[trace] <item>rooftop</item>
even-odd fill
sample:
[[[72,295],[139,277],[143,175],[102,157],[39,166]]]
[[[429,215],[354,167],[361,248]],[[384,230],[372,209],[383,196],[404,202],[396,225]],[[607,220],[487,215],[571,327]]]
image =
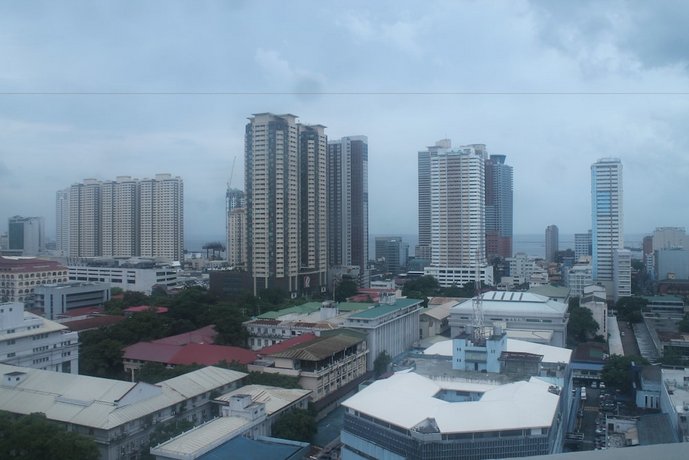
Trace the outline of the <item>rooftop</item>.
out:
[[[308,342],[314,340],[317,336],[312,333],[306,333],[288,339],[273,345],[265,347],[257,351],[258,354],[263,355],[269,355],[281,352],[296,345]]]
[[[512,353],[526,353],[543,356],[542,362],[547,363],[568,363],[572,355],[572,350],[554,346],[507,338],[507,347],[506,351]],[[452,340],[445,340],[435,344],[428,348],[422,352],[426,355],[452,356]]]
[[[44,413],[48,419],[99,429],[109,430],[147,415],[241,379],[247,375],[240,372],[214,367],[208,367],[152,385],[141,383],[135,383],[94,377],[17,367],[0,364],[0,375],[19,371],[25,373],[26,377],[12,386],[0,385],[0,409],[17,414]],[[136,387],[140,391],[133,391]]]
[[[388,379],[378,380],[342,403],[343,406],[399,427],[410,430],[422,424],[429,418],[433,419],[441,433],[461,433],[508,430],[542,427],[550,427],[557,408],[559,396],[548,391],[550,384],[535,378],[530,380],[501,385],[480,385],[462,382],[435,381],[411,372],[395,374]],[[448,402],[434,397],[443,390],[474,392],[478,391],[484,393],[478,401]]]
[[[482,302],[484,311],[494,313],[505,313],[525,315],[544,314],[565,315],[568,307],[565,303],[549,299],[548,297],[527,292],[495,291],[492,291],[481,294]],[[459,304],[452,309],[452,312],[473,314],[473,299],[469,299]]]
[[[394,304],[379,304],[375,306],[372,306],[367,309],[353,314],[349,316],[349,319],[374,319],[382,317],[396,311],[415,305],[419,304],[423,301],[419,299],[396,299]]]
[[[242,395],[250,395],[253,402],[257,402],[265,404],[266,414],[269,416],[286,408],[303,398],[307,397],[311,392],[311,390],[297,389],[288,389],[263,385],[246,385],[231,392],[223,395],[215,399],[217,401],[228,403],[233,396]]]
[[[331,334],[324,335],[307,342],[301,343],[279,352],[270,354],[270,356],[275,357],[301,360],[308,361],[319,361],[330,357],[335,353],[342,351],[365,340],[365,334],[349,330],[340,329],[335,331]]]

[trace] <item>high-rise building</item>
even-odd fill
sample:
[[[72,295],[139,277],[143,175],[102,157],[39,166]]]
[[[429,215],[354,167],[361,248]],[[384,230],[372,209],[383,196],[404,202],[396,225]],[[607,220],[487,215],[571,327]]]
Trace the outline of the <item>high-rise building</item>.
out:
[[[69,254],[69,188],[56,192],[56,249],[60,255],[65,256]]]
[[[9,245],[8,249],[15,251],[21,251],[21,255],[26,256],[35,256],[44,251],[45,247],[44,232],[44,221],[42,217],[27,217],[15,216],[8,219],[8,239]]]
[[[592,275],[595,282],[609,282],[612,289],[607,289],[607,293],[612,293],[616,290],[612,287],[613,275],[613,260],[615,251],[623,248],[623,198],[622,165],[621,160],[614,158],[604,158],[599,160],[591,166],[592,206]]]
[[[177,261],[183,261],[184,241],[183,186],[182,178],[167,174],[157,174],[151,179],[143,179],[139,182],[140,198],[140,256],[159,257]]]
[[[613,294],[613,298],[615,302],[622,297],[631,296],[631,265],[632,255],[630,250],[624,249],[618,249],[613,252],[613,283],[614,289]]]
[[[546,262],[554,262],[556,258],[556,255],[559,250],[559,230],[557,225],[550,225],[546,227],[545,234],[545,258]]]
[[[252,275],[255,295],[262,289],[275,287],[283,289],[295,296],[299,293],[309,293],[327,287],[327,233],[326,138],[324,125],[305,125],[297,123],[295,114],[275,115],[267,112],[250,116],[245,133],[245,187],[247,211],[247,266]]]
[[[574,235],[575,239],[575,260],[579,261],[578,260],[583,257],[591,256],[591,229],[586,233],[577,233]]]
[[[655,251],[663,249],[673,249],[678,248],[689,249],[689,238],[684,227],[659,227],[654,230],[652,241],[652,250]]]
[[[359,287],[369,287],[368,258],[368,140],[366,136],[350,136],[334,141],[329,141],[327,154],[328,192],[328,251],[330,267],[359,266]]]
[[[245,196],[243,191],[235,189],[228,188],[226,195],[227,229],[227,259],[230,266],[237,267],[243,267],[246,262],[246,215]]]
[[[428,275],[434,276],[444,286],[456,285],[461,286],[470,281],[474,282],[477,266],[481,279],[492,285],[492,269],[490,274],[484,269],[486,252],[485,241],[486,234],[485,213],[485,162],[488,155],[484,144],[474,144],[452,149],[449,140],[443,140],[428,149],[429,162],[430,212],[430,248],[431,264],[423,271]],[[426,193],[420,184],[419,193]]]
[[[376,261],[380,261],[382,271],[386,273],[399,274],[401,270],[401,258],[403,245],[401,237],[395,236],[377,236],[375,239],[375,257]]]
[[[490,155],[485,164],[485,175],[486,181],[485,190],[486,236],[486,256],[489,262],[498,257],[504,259],[512,257],[513,223],[513,168],[505,163],[506,155]]]
[[[436,142],[433,146],[429,146],[427,150],[418,152],[418,244],[415,250],[415,257],[428,260],[430,263],[431,257],[431,153],[451,148],[451,139],[443,139]]]
[[[86,179],[80,184],[73,184],[69,190],[69,256],[74,257],[94,257],[101,256],[122,257],[143,256],[164,258],[175,261],[183,260],[183,183],[181,178],[166,174],[157,174],[153,179],[134,179],[128,176],[120,176],[114,181],[103,182],[93,179]]]

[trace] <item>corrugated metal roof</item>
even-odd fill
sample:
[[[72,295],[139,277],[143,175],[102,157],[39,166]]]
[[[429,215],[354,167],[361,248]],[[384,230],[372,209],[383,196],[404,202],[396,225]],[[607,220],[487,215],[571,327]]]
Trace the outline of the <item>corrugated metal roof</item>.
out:
[[[301,399],[308,396],[312,390],[294,389],[288,389],[263,385],[247,385],[216,398],[217,401],[229,402],[232,397],[238,395],[250,395],[253,402],[265,403],[266,415],[271,415],[295,403]]]
[[[336,333],[318,338],[308,342],[297,345],[289,349],[269,355],[273,357],[295,359],[310,361],[319,361],[358,343],[362,342],[364,339],[361,335],[342,332]]]
[[[50,419],[100,429],[110,429],[181,402],[187,399],[213,390],[227,384],[237,381],[246,375],[240,372],[213,367],[208,367],[159,383],[157,391],[155,386],[147,387],[146,392],[136,401],[125,406],[118,406],[118,401],[128,394],[136,384],[129,382],[10,366],[0,364],[0,375],[17,371],[23,372],[26,376],[14,386],[0,385],[0,409],[19,414],[42,412]]]

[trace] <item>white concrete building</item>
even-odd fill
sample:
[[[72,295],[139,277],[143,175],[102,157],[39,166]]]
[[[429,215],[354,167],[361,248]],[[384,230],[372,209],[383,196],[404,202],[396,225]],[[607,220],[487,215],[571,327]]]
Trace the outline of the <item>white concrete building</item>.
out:
[[[36,287],[45,284],[63,283],[68,281],[68,269],[56,261],[46,260],[30,257],[14,257],[0,256],[0,302],[22,302],[31,307],[33,300],[33,292]]]
[[[593,284],[592,269],[591,264],[577,264],[567,270],[565,280],[567,285],[571,290],[571,295],[573,296],[581,297],[584,292],[584,287]]]
[[[414,299],[396,299],[392,296],[382,296],[379,304],[372,308],[354,313],[346,318],[345,327],[367,333],[366,343],[368,348],[367,363],[367,370],[373,370],[375,361],[382,352],[386,352],[390,357],[394,358],[410,348],[419,338],[419,323],[422,300]]]
[[[45,251],[44,221],[43,217],[27,217],[16,216],[8,218],[8,249],[16,251],[21,251],[21,256],[36,256]]]
[[[560,452],[561,448],[563,406],[559,388],[536,378],[504,385],[496,385],[430,379],[411,372],[396,374],[386,379],[376,381],[341,404],[345,407],[344,425],[341,435],[343,460],[368,458],[417,460],[426,459],[460,458],[470,460],[537,455]]]
[[[107,267],[70,265],[69,270],[69,281],[74,282],[95,282],[108,283],[113,287],[117,287],[127,291],[138,291],[150,294],[153,286],[158,285],[170,288],[178,286],[178,270],[172,267],[142,268]]]
[[[622,163],[618,158],[602,158],[591,166],[592,232],[592,250],[593,278],[596,282],[600,281],[612,284],[613,280],[614,264],[613,260],[615,251],[624,248],[623,201],[623,188]]]
[[[67,189],[56,191],[56,248],[57,254],[64,257],[69,255],[69,222],[70,216],[69,207],[70,203],[69,194],[70,189],[68,187]]]
[[[552,300],[547,297],[525,292],[492,291],[481,294],[481,302],[485,327],[499,326],[506,332],[508,337],[561,347],[566,345],[568,316],[566,304]],[[469,299],[452,308],[450,316],[451,338],[466,332],[474,322],[473,299]]]
[[[48,370],[58,372],[77,374],[79,354],[78,333],[69,331],[68,327],[25,311],[23,303],[13,302],[11,303],[0,303],[0,363],[31,368]]]
[[[215,367],[206,367],[153,385],[141,382],[136,383],[85,376],[59,373],[0,364],[0,410],[22,415],[39,412],[45,414],[46,418],[59,423],[70,431],[91,438],[98,444],[101,460],[120,460],[126,458],[137,458],[148,450],[149,436],[158,424],[184,419],[197,425],[212,418],[211,393],[233,391],[247,374]]]
[[[111,289],[109,283],[91,282],[74,282],[70,283],[46,284],[34,288],[34,307],[43,309],[45,318],[53,320],[64,314],[70,309],[84,307],[91,307],[104,306],[105,302],[111,299]]]
[[[686,229],[683,227],[657,227],[654,231],[652,238],[652,247],[653,251],[664,249],[674,249],[678,248],[689,249],[689,235],[686,234]]]
[[[623,297],[631,296],[631,268],[632,252],[626,249],[619,249],[614,251],[613,256],[613,274],[614,296],[614,301],[616,301]]]
[[[461,287],[468,283],[474,283],[476,279],[476,267],[469,266],[459,267],[440,267],[432,266],[428,267],[424,267],[424,276],[433,276],[438,282],[441,287],[449,287],[453,286]],[[486,285],[493,286],[495,282],[493,274],[493,267],[489,265],[478,267],[479,277]]]
[[[544,270],[537,265],[534,258],[530,257],[526,254],[521,252],[515,254],[514,257],[507,258],[506,261],[509,263],[510,275],[516,285],[519,285],[530,281],[534,274],[545,272]]]
[[[660,395],[660,408],[662,412],[668,414],[672,426],[675,431],[674,436],[682,442],[689,442],[689,369],[662,369],[662,387]]]

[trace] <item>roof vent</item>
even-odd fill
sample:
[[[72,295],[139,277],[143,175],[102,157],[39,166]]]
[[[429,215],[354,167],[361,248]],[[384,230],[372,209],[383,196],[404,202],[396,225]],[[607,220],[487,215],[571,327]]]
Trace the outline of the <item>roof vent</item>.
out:
[[[15,387],[25,380],[28,374],[24,372],[15,371],[13,372],[5,373],[3,376],[2,385],[4,386]]]

